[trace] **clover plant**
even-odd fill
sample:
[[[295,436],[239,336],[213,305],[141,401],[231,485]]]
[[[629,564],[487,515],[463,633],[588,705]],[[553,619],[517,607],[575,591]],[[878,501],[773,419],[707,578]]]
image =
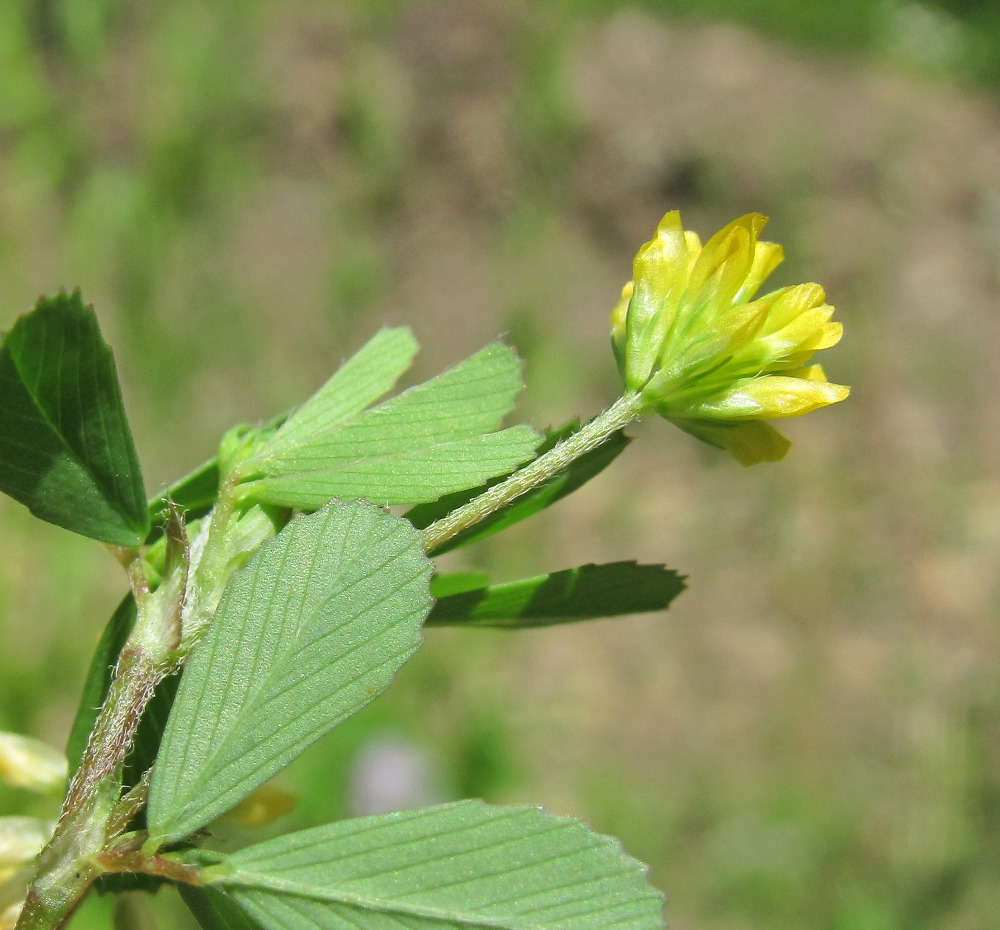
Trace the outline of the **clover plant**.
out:
[[[5,334],[0,349],[0,488],[44,520],[107,544],[127,572],[128,592],[110,620],[94,655],[64,756],[32,738],[0,733],[0,773],[13,783],[44,790],[67,785],[56,824],[16,816],[0,819],[0,881],[20,888],[0,923],[26,930],[62,927],[89,890],[175,884],[203,927],[218,930],[506,928],[510,930],[649,930],[663,926],[662,897],[616,839],[595,834],[579,820],[470,800],[319,825],[224,854],[211,849],[209,825],[252,795],[308,746],[378,696],[421,644],[422,627],[453,625],[520,628],[666,608],[685,583],[664,566],[624,562],[583,566],[496,585],[438,573],[433,556],[501,531],[567,495],[612,463],[628,443],[622,429],[642,414],[656,412],[746,464],[783,457],[789,444],[766,421],[842,400],[848,388],[828,382],[811,354],[836,343],[842,333],[817,284],[754,294],[781,257],[780,246],[757,239],[765,219],[757,213],[737,219],[702,245],[670,212],[635,258],[634,273],[612,315],[611,335],[625,393],[598,417],[541,433],[524,424],[501,428],[523,383],[515,349],[498,341],[425,383],[391,394],[418,349],[409,329],[381,329],[300,407],[265,424],[237,426],[222,437],[216,457],[149,500],[126,418],[111,351],[78,291],[42,299]]]

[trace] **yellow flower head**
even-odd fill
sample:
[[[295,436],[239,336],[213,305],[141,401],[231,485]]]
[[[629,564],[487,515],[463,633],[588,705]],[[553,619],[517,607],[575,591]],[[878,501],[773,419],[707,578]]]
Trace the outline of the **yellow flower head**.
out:
[[[785,287],[753,300],[763,280],[783,260],[781,245],[757,239],[767,218],[755,212],[732,221],[702,246],[696,233],[683,229],[677,210],[662,218],[655,237],[641,247],[634,261],[633,280],[626,284],[611,317],[612,345],[626,388],[641,395],[646,409],[654,410],[698,438],[727,450],[744,465],[781,459],[791,444],[764,420],[798,415],[846,399],[849,387],[828,382],[820,366],[806,364],[816,351],[835,345],[842,336],[842,324],[832,321],[833,307],[825,303],[824,289],[814,283]]]

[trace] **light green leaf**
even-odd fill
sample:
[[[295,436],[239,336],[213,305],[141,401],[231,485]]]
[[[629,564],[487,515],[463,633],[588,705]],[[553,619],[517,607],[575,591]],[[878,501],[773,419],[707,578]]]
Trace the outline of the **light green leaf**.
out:
[[[271,431],[273,435],[254,452],[254,457],[279,455],[308,442],[309,438],[336,427],[337,423],[358,413],[385,394],[408,368],[417,350],[416,342],[407,327],[381,330],[334,374],[321,389],[291,416],[280,415],[255,432]],[[190,518],[200,516],[209,511],[217,499],[221,478],[219,457],[206,461],[151,500],[149,504],[150,514],[154,524],[162,521],[170,500]],[[277,427],[282,427],[280,441],[277,436]]]
[[[287,456],[291,452],[310,446],[359,414],[389,391],[410,365],[418,349],[416,341],[408,327],[382,329],[339,368],[333,376],[283,424],[273,437],[255,453],[254,460],[260,462]],[[248,462],[246,468],[252,470]]]
[[[574,491],[606,468],[626,447],[631,440],[619,430],[599,446],[571,462],[565,469],[474,525],[452,537],[429,554],[437,555],[484,538],[538,513]],[[415,506],[406,513],[406,517],[419,529],[423,529],[479,495],[507,475],[503,475],[473,489],[457,492],[435,501]],[[547,430],[544,442],[536,450],[537,457],[552,449],[561,440],[576,432],[582,426],[578,420],[572,420],[555,429]]]
[[[593,833],[579,820],[551,816],[531,807],[493,807],[478,801],[464,801],[437,807],[345,821],[287,835],[243,849],[203,874],[257,924],[269,930],[448,930],[488,928],[513,930],[652,930],[663,927],[662,895],[648,884],[642,864],[625,854],[617,840]]]
[[[148,822],[153,846],[187,836],[230,808],[292,760],[313,741],[373,699],[420,644],[420,625],[431,605],[428,587],[431,568],[413,526],[365,502],[333,502],[314,514],[294,519],[274,538],[263,544],[244,569],[233,575],[204,641],[197,647],[185,669],[160,748],[150,791]]]
[[[0,343],[0,490],[24,504],[39,518],[101,541],[124,546],[138,546],[145,540],[149,525],[142,475],[125,414],[112,352],[102,338],[93,309],[84,304],[78,292],[40,299],[34,310],[18,319]]]
[[[305,510],[315,509],[332,497],[364,497],[385,505],[432,500],[446,493],[478,485],[489,477],[505,473],[532,456],[540,438],[531,428],[522,425],[494,433],[521,388],[520,361],[511,348],[495,342],[449,370],[374,407],[364,408],[389,386],[381,353],[374,362],[368,358],[372,342],[385,341],[392,330],[381,333],[352,359],[266,443],[238,467],[241,483],[238,493],[253,500]],[[355,387],[356,377],[366,386],[364,391]],[[402,353],[396,354],[395,363],[402,364]]]
[[[453,581],[448,575],[435,576],[430,587],[437,601],[425,625],[452,625],[509,628],[537,627],[588,619],[664,610],[685,588],[684,577],[661,565],[643,565],[627,561],[599,565],[591,564],[525,579],[497,584],[473,586],[464,574]]]

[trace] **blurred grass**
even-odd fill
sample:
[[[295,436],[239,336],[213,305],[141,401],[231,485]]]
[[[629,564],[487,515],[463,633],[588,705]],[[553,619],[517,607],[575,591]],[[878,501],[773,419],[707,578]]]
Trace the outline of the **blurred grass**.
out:
[[[115,350],[150,493],[212,453],[220,433],[237,420],[267,416],[300,401],[381,323],[411,323],[424,347],[415,376],[429,375],[505,331],[528,361],[522,415],[538,425],[596,412],[616,391],[605,320],[636,247],[671,206],[704,235],[745,209],[764,209],[789,258],[775,283],[817,278],[827,286],[848,332],[826,368],[856,388],[850,403],[788,427],[795,444],[785,464],[745,472],[659,423],[644,424],[624,460],[573,499],[470,557],[502,578],[604,558],[666,560],[691,576],[691,588],[668,615],[520,635],[438,630],[384,698],[308,752],[281,780],[302,798],[287,824],[306,825],[350,811],[354,760],[373,739],[399,736],[428,754],[437,796],[540,803],[619,835],[668,893],[671,926],[728,930],[751,927],[885,930],[989,927],[1000,908],[1000,640],[1000,515],[994,345],[1000,264],[1000,124],[994,99],[1000,32],[994,5],[651,0],[534,5],[506,2],[253,3],[249,1],[16,0],[0,6],[0,326],[44,292],[81,285]],[[0,506],[0,726],[64,741],[89,653],[124,584],[101,548],[36,522],[6,499]],[[107,902],[94,902],[74,920],[77,928],[108,926]],[[45,804],[0,787],[3,808],[45,813]],[[184,926],[175,901],[157,896],[164,926]]]

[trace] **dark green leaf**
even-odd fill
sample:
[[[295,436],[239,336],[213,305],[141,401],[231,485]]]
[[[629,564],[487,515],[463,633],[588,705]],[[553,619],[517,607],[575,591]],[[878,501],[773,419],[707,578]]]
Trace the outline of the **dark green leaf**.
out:
[[[151,542],[161,534],[160,527],[168,511],[168,501],[172,500],[176,507],[183,512],[187,520],[198,518],[207,513],[214,505],[218,497],[219,479],[218,460],[214,458],[203,463],[194,470],[177,481],[150,501],[148,506],[151,521],[155,526],[147,542]]]
[[[420,643],[420,625],[431,605],[428,587],[431,568],[413,526],[367,503],[335,501],[313,515],[296,518],[257,551],[246,567],[233,575],[208,632],[186,666],[154,769],[147,815],[150,834],[163,844],[190,834],[230,808],[292,760],[314,740],[377,696]]]
[[[149,524],[141,472],[123,405],[112,353],[101,336],[93,310],[76,293],[40,299],[33,312],[19,318],[0,346],[0,489],[27,506],[39,518],[96,539],[122,546],[139,546],[147,535]]]
[[[464,571],[458,572],[435,574],[431,580],[431,592],[433,597],[438,600],[450,596],[487,587],[489,586],[489,577],[486,573],[478,571]]]
[[[495,808],[478,801],[465,801],[432,808],[345,821],[287,835],[240,850],[204,874],[224,888],[228,898],[265,930],[484,930],[659,930],[663,928],[662,895],[648,884],[642,864],[625,854],[617,840],[593,833],[578,820],[551,816],[531,807]]]
[[[429,554],[441,554],[462,545],[477,541],[531,516],[566,496],[597,475],[623,451],[631,440],[619,430],[600,446],[572,462],[568,468],[468,529],[456,535]],[[405,515],[418,529],[422,529],[466,503],[506,477],[505,474],[472,490],[461,491],[412,508]],[[538,448],[536,457],[548,451],[559,441],[581,428],[579,421],[573,420],[556,429],[547,431],[545,441]]]
[[[180,676],[175,674],[162,680],[157,686],[155,692],[145,708],[131,749],[126,759],[123,782],[126,790],[137,784],[141,777],[155,762],[173,703],[179,686]]]
[[[305,510],[315,509],[333,497],[369,499],[381,504],[415,503],[478,484],[492,476],[505,473],[532,456],[540,438],[526,425],[495,432],[521,388],[520,361],[511,348],[497,342],[433,379],[366,410],[409,363],[412,346],[395,330],[383,330],[354,357],[269,440],[239,466],[240,493],[252,500]]]
[[[511,628],[537,627],[593,618],[609,617],[665,609],[686,586],[683,577],[661,565],[642,565],[630,561],[598,565],[592,564],[526,579],[470,589],[464,586],[456,593],[447,576],[434,576],[431,591],[438,599],[427,620],[426,625],[454,625]]]
[[[261,925],[250,919],[230,897],[215,888],[180,885],[180,895],[194,915],[203,930],[263,930]]]
[[[91,660],[83,690],[67,743],[66,753],[71,777],[80,764],[87,741],[108,690],[119,654],[136,620],[136,603],[130,592],[120,603],[107,623]]]

